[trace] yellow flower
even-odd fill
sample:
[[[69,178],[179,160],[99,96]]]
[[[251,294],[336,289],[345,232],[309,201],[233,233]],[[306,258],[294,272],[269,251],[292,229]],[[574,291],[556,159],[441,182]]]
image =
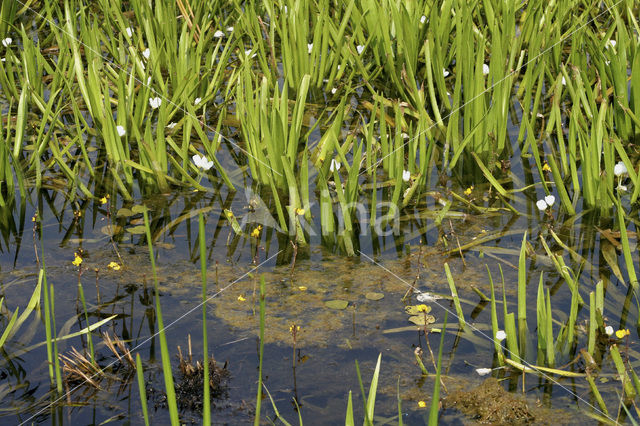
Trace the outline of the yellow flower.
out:
[[[295,210],[296,214],[300,216],[305,214],[305,209],[301,208],[298,208]]]
[[[260,232],[262,229],[262,225],[260,225],[254,229],[251,233],[251,236],[257,238],[260,236]]]
[[[79,253],[74,253],[74,259],[72,262],[73,265],[75,266],[79,266],[82,264],[83,260],[78,254]]]
[[[426,402],[422,400],[418,401],[418,406],[421,408],[425,408],[426,406]]]
[[[100,202],[102,205],[106,204],[109,198],[109,197],[108,193],[105,197],[104,195],[100,200]]]
[[[548,163],[545,162],[542,168],[543,171],[547,172],[551,172],[551,169]]]
[[[301,291],[306,291],[307,289],[307,287],[305,286],[298,286],[298,289]]]
[[[233,217],[233,213],[231,211],[227,211],[226,213],[229,218]]]
[[[473,184],[472,186],[468,187],[464,192],[464,193],[466,196],[470,196],[474,188]]]
[[[37,218],[37,214],[34,214],[34,216],[32,216],[32,222],[36,222]]]
[[[289,329],[290,333],[294,333],[294,330],[295,332],[300,331],[300,326],[297,326],[294,324],[289,327]]]
[[[108,267],[116,271],[121,269],[121,266],[117,263],[113,261],[108,264]]]
[[[239,295],[237,299],[238,301],[242,302],[246,301],[246,299],[243,295]]]
[[[615,333],[616,337],[619,339],[621,339],[630,334],[630,331],[627,329],[623,329],[625,330],[617,330]]]
[[[425,304],[421,304],[417,306],[417,310],[420,312],[428,312],[428,308]]]

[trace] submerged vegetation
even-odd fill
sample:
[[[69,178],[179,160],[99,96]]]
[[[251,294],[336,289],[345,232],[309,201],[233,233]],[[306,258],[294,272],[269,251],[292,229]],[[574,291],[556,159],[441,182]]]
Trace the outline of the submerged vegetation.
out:
[[[328,345],[336,336],[328,318],[352,326],[354,336],[339,343],[350,349],[363,343],[355,338],[361,314],[372,316],[360,329],[373,336],[381,326],[380,305],[397,311],[413,325],[384,329],[385,338],[418,331],[420,346],[407,351],[411,365],[398,372],[392,406],[383,420],[401,424],[409,400],[424,421],[434,425],[453,406],[487,421],[542,421],[521,399],[505,397],[494,378],[504,380],[512,391],[525,390],[526,375],[534,375],[549,408],[553,385],[575,398],[577,411],[605,423],[638,421],[640,301],[637,275],[640,115],[640,5],[637,0],[499,1],[436,0],[118,1],[3,1],[0,7],[0,250],[2,254],[0,300],[0,401],[22,391],[29,402],[0,412],[21,421],[43,421],[43,415],[62,419],[60,407],[80,405],[111,387],[132,389],[135,370],[143,422],[153,421],[146,392],[174,425],[190,410],[209,424],[216,409],[211,398],[225,398],[233,373],[216,363],[210,349],[211,317],[259,338],[256,366],[242,372],[257,377],[254,406],[234,405],[243,416],[260,423],[266,410],[285,423],[278,410],[283,404],[268,389],[265,359],[273,342],[292,346],[294,388],[305,344]],[[486,412],[482,399],[446,387],[460,370],[452,356],[461,341],[493,360],[473,370],[494,376],[483,385],[499,404],[509,399],[514,412]],[[202,313],[201,354],[177,357],[169,350],[180,343],[169,329],[196,308],[163,319],[164,300],[181,284]],[[189,262],[201,261],[199,279],[181,276],[171,285],[157,273],[158,251],[172,248],[163,238],[185,226]],[[327,266],[319,280],[307,263],[315,247],[365,262],[355,283],[328,285],[340,275]],[[358,415],[371,425],[386,368],[378,356],[368,393],[356,367],[363,404],[358,409],[350,393],[344,395],[347,425]],[[23,359],[42,355],[46,392],[23,384]],[[64,235],[60,245],[69,256],[63,267],[49,254],[50,227],[55,223]],[[430,384],[428,392],[404,396],[400,382],[416,376]],[[252,266],[222,280],[214,246],[230,264]],[[100,281],[112,277],[131,277],[124,290],[101,290]],[[402,272],[386,263],[383,254],[392,250],[410,266]],[[33,241],[34,257],[27,266],[18,262],[18,252]],[[294,392],[292,408],[302,424],[305,401]],[[151,338],[134,335],[134,321],[147,322]],[[15,280],[4,273],[22,267],[32,272]],[[30,283],[29,297],[15,292],[14,284]],[[56,278],[66,275],[69,286],[47,281],[53,268]],[[437,264],[439,285],[428,277],[429,263]],[[299,324],[321,310],[312,328]],[[257,269],[265,264],[276,269],[259,278]],[[274,304],[285,313],[280,318],[267,315]],[[66,340],[76,345],[67,353],[58,349]],[[152,340],[148,360],[139,350]],[[437,357],[431,347],[438,332]],[[69,315],[71,293],[76,311]],[[183,203],[174,218],[171,207]]]

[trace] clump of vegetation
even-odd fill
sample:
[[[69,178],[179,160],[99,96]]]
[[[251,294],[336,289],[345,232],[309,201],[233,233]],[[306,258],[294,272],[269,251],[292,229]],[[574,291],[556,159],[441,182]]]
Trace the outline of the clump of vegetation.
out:
[[[179,409],[201,412],[203,407],[204,369],[203,362],[199,361],[193,362],[191,353],[185,359],[179,349],[178,354],[180,375],[176,382],[176,398]],[[230,378],[229,370],[227,368],[227,361],[221,368],[212,355],[208,358],[210,398],[215,399],[223,399],[227,397],[228,393],[228,382]],[[211,407],[215,409],[215,402]]]
[[[482,424],[498,424],[502,425],[515,424],[529,424],[540,423],[540,419],[536,417],[535,411],[531,409],[525,400],[504,390],[496,378],[488,378],[479,386],[469,391],[460,390],[452,392],[443,399],[443,407],[448,408],[456,408],[472,419]]]

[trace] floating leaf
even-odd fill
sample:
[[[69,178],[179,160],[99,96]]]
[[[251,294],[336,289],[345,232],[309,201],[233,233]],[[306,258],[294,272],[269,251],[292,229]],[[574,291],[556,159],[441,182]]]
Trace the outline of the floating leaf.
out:
[[[101,231],[103,234],[113,236],[118,234],[122,231],[122,227],[118,225],[106,225],[102,227],[101,226]]]
[[[427,315],[423,314],[421,315],[417,315],[411,316],[407,319],[411,322],[419,326],[423,326],[431,324],[435,322],[435,317],[431,315]]]
[[[381,299],[384,298],[384,293],[370,292],[365,294],[366,299],[376,301]]]
[[[121,208],[117,211],[116,216],[119,217],[129,217],[135,214],[130,209],[126,208]]]
[[[134,205],[131,209],[132,213],[135,214],[144,213],[142,212],[147,211],[149,210],[148,207],[147,207],[143,205]]]
[[[406,306],[405,308],[405,312],[409,315],[422,315],[422,314],[431,312],[432,307],[427,305],[421,304],[423,305]]]
[[[171,249],[175,248],[175,245],[171,243],[159,242],[157,242],[156,245],[157,246],[164,249]]]
[[[135,226],[127,229],[127,233],[128,232],[132,234],[143,234],[147,231],[145,231],[145,227],[141,225],[137,226]]]
[[[349,302],[345,300],[330,300],[325,302],[325,305],[329,308],[338,310],[342,310],[346,308],[347,307]]]

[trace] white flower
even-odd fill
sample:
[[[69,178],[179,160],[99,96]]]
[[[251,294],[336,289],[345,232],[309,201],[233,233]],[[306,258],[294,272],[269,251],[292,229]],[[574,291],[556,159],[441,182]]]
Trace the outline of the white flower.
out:
[[[150,50],[151,49],[147,48],[142,52],[142,54],[145,59],[149,59],[150,55]]]
[[[605,64],[608,65],[610,65],[610,61],[609,60],[605,60]]]
[[[489,368],[478,368],[475,370],[478,375],[483,376],[484,376],[491,373],[493,369]]]
[[[147,80],[147,85],[151,84],[152,78],[150,75]]]
[[[482,69],[483,75],[488,75],[490,71],[489,65],[485,64],[484,63]]]
[[[331,93],[334,94],[338,91],[337,90],[335,87],[331,89]]]
[[[431,302],[442,299],[440,298],[442,297],[434,295],[428,292],[422,292],[417,295],[416,298],[419,302],[424,303],[425,303]]]
[[[8,47],[12,42],[12,38],[8,37],[2,40],[2,44],[4,47]]]
[[[614,167],[614,175],[616,176],[620,176],[628,173],[628,171],[625,165],[622,161],[619,161]]]
[[[149,100],[149,104],[152,109],[156,109],[160,106],[162,101],[160,97],[156,97],[154,98],[150,98]]]
[[[410,180],[411,176],[411,175],[410,171],[406,170],[403,170],[402,177],[402,178],[404,182],[408,182]]]
[[[331,172],[339,170],[342,164],[334,159],[332,159],[330,165],[330,170]]]
[[[451,74],[449,72],[449,71],[444,68],[443,69],[443,76],[446,77]]]
[[[358,53],[358,54],[362,54],[362,53],[364,50],[364,46],[362,45],[358,45],[357,44],[356,49]]]
[[[541,211],[545,211],[548,206],[544,199],[543,199],[536,201],[537,208]]]
[[[234,31],[234,27],[232,26],[230,26],[226,28],[227,33],[228,32],[232,32]]]
[[[245,55],[247,56],[251,55],[251,56],[251,58],[255,57],[257,54],[254,53],[252,56],[251,54],[252,50],[253,49],[247,49],[249,50],[245,50]]]
[[[407,133],[403,132],[402,131],[401,136],[404,139],[409,139],[409,135]]]
[[[209,170],[213,165],[213,161],[209,161],[204,155],[202,156],[196,154],[194,155],[193,155],[192,159],[194,163],[197,167],[202,169],[205,171]]]
[[[313,47],[313,43],[309,43],[308,45],[307,43],[308,50],[309,55],[312,51]]]
[[[126,131],[124,127],[120,125],[119,124],[116,128],[117,132],[120,137],[124,136],[126,133]]]
[[[176,122],[173,122],[169,123],[166,127],[169,129],[173,129],[177,124]]]
[[[420,22],[422,24],[424,24],[426,20],[426,16],[424,14],[422,17],[421,15]]]
[[[613,327],[612,326],[609,326],[605,327],[605,333],[609,336],[613,335],[614,331]]]
[[[217,30],[214,34],[213,36],[216,38],[220,38],[224,37],[225,33],[219,30]]]
[[[616,40],[608,40],[606,44],[605,43],[605,47],[607,50],[610,46],[611,47],[615,48],[617,43]]]
[[[499,341],[503,341],[507,336],[505,332],[506,331],[500,330],[496,333],[495,339]]]
[[[288,11],[288,9],[286,5],[284,7],[284,13],[286,14]]]
[[[564,86],[566,86],[566,80],[564,76],[562,76],[561,84]]]
[[[194,102],[194,106],[196,106],[201,102],[201,98],[200,97],[196,97],[198,98],[195,98]]]
[[[125,30],[129,38],[131,38],[133,34],[134,30],[132,29],[134,28],[128,27],[126,28],[125,29]]]
[[[617,190],[622,192],[626,192],[628,189],[626,185],[619,184],[617,187]]]

